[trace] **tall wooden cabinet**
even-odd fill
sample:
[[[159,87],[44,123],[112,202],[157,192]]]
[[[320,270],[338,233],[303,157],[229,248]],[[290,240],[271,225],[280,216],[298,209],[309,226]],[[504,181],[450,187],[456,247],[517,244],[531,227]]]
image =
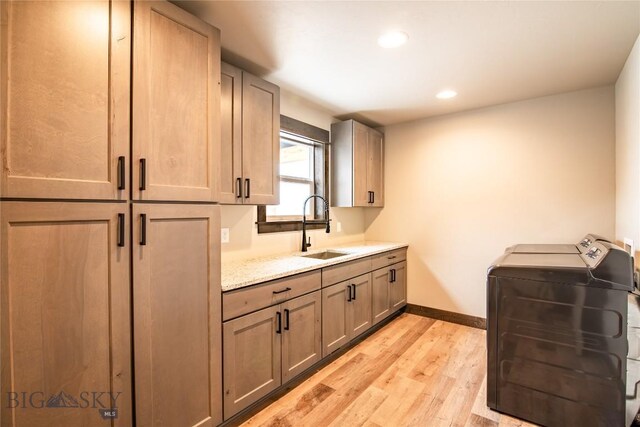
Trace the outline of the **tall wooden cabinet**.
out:
[[[116,426],[130,426],[132,422],[129,295],[130,277],[130,252],[128,208],[126,203],[77,203],[5,202],[1,206],[1,255],[0,321],[1,388],[3,399],[15,398],[10,402],[5,401],[0,409],[2,426],[74,426],[101,425],[105,423],[98,410],[116,408],[119,416],[111,422]],[[87,408],[87,398],[93,406],[93,392],[104,393],[95,408]]]
[[[169,2],[137,1],[134,5],[133,94],[133,131],[132,138],[133,200],[216,201],[219,193],[219,181],[218,164],[220,156],[220,34],[218,30]]]
[[[331,131],[332,146],[331,150],[332,156],[331,206],[339,207],[384,207],[384,137],[382,133],[353,120],[346,121],[332,124]]]
[[[236,67],[223,63],[221,73],[221,118],[222,136],[220,184],[220,202],[230,204],[279,204],[279,163],[280,143],[279,139],[280,123],[279,88],[272,84]]]
[[[128,199],[129,134],[131,14],[129,3],[124,1],[46,2],[1,1],[0,6],[1,23],[0,34],[0,115],[1,119],[0,149],[3,154],[0,191],[1,197],[75,199]]]
[[[222,422],[221,369],[221,311],[219,221],[219,207],[211,204],[188,204],[194,202],[213,202],[219,198],[220,129],[220,34],[218,30],[169,2],[134,2],[132,175],[133,285],[133,316],[136,425],[214,426]],[[158,201],[173,201],[164,205]]]
[[[219,206],[207,205],[148,204],[133,205],[133,273],[134,329],[136,404],[136,420],[139,425],[214,426],[221,422],[221,384],[220,273]]]
[[[166,1],[86,1],[0,2],[0,150],[4,155],[0,183],[0,196],[28,200],[0,202],[0,353],[2,397],[17,393],[18,407],[0,406],[0,425],[5,426],[169,425],[214,426],[222,422],[219,207],[214,205],[219,193],[220,130],[220,31]],[[98,406],[87,410],[85,400],[95,393],[103,393]],[[97,409],[117,408],[117,418],[105,421]],[[48,203],[37,199],[60,199]]]

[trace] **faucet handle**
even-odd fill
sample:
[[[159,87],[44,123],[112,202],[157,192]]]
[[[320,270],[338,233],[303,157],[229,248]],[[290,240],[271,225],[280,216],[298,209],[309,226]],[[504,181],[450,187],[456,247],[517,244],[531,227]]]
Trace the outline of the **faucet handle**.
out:
[[[308,238],[308,242],[306,244],[307,247],[311,247],[312,246],[311,243],[311,238],[310,235]]]

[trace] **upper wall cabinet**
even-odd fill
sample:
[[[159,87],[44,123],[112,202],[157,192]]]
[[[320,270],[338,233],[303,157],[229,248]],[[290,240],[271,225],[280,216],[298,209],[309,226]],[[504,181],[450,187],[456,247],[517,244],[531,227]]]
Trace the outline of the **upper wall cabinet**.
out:
[[[5,197],[85,199],[125,199],[128,195],[130,72],[131,17],[130,3],[122,1],[44,2],[13,2],[1,1],[0,6],[1,23],[0,44],[0,112],[2,127],[0,140],[2,156],[1,195]]]
[[[141,1],[134,4],[133,106],[133,159],[132,163],[133,199],[140,200],[216,201],[219,193],[220,117],[220,34],[218,30],[170,3]]]
[[[280,96],[279,87],[223,62],[221,75],[222,107],[221,189],[220,202],[230,204],[279,204],[279,184],[278,180],[279,166]]]
[[[332,154],[331,206],[339,207],[384,207],[384,141],[383,134],[375,130],[353,120],[331,124]]]

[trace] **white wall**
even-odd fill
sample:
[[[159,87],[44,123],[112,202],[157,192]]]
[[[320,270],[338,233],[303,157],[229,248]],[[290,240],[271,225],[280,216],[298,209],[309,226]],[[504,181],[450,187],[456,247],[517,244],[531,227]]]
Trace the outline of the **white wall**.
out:
[[[256,225],[257,217],[257,210],[255,206],[221,206],[221,227],[230,229],[230,242],[222,245],[222,261],[249,258],[266,255],[286,253],[300,250],[301,242],[301,232],[294,232],[258,234]],[[325,247],[364,239],[364,216],[362,208],[331,208],[330,213],[332,220],[331,234],[327,234],[322,230],[312,230],[308,232],[312,240],[312,248]],[[285,91],[281,91],[281,114],[294,118],[323,129],[329,130],[333,119],[332,113],[321,108],[297,96]],[[341,225],[342,231],[338,232],[338,221]]]
[[[613,237],[615,219],[614,89],[610,86],[513,103],[391,126],[385,129],[385,209],[365,210],[366,239],[404,241],[410,244],[408,255],[408,303],[485,317],[485,284],[487,267],[511,244],[545,242],[575,242],[588,231]]]
[[[615,85],[616,159],[616,226],[615,237],[620,243],[626,237],[634,240],[637,252],[640,241],[640,38],[639,36]],[[636,256],[636,264],[640,257]]]

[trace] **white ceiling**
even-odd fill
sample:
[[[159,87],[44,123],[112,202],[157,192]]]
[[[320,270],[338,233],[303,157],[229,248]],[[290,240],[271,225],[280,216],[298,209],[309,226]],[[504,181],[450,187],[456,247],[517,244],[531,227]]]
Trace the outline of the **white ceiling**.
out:
[[[456,2],[342,1],[176,1],[179,5],[222,30],[223,59],[265,77],[287,90],[322,106],[341,118],[358,118],[373,124],[386,125],[463,110],[614,83],[640,31],[640,1],[545,1]],[[390,29],[399,29],[409,34],[409,43],[397,49],[385,50],[377,45],[377,36]],[[453,88],[460,94],[452,100],[437,100],[434,95],[443,88]]]

